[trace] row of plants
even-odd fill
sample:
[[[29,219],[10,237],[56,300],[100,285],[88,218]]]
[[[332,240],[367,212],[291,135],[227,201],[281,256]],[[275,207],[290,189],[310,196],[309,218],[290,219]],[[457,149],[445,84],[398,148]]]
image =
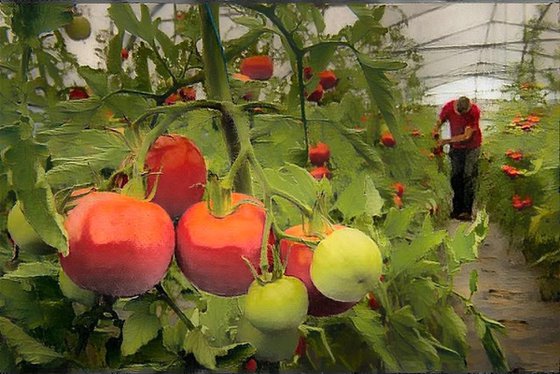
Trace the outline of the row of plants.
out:
[[[512,97],[511,101],[501,103],[492,119],[494,124],[485,139],[481,186],[481,199],[489,214],[509,237],[511,247],[522,250],[529,265],[538,267],[541,272],[540,291],[542,300],[560,300],[560,234],[558,230],[560,219],[560,173],[558,160],[560,137],[558,118],[560,118],[560,107],[551,97],[558,94],[558,83],[560,76],[552,71],[539,71],[542,48],[540,40],[543,31],[552,26],[543,21],[550,5],[539,6],[539,13],[525,25],[523,56],[520,62],[512,67],[512,84],[504,91]]]
[[[470,300],[477,287],[477,272],[471,274],[469,296],[453,290],[453,277],[464,263],[474,261],[488,228],[488,217],[482,210],[472,225],[462,224],[452,236],[443,228],[447,219],[449,190],[443,159],[434,154],[428,128],[412,122],[408,113],[397,113],[392,81],[406,65],[383,55],[392,33],[381,24],[385,6],[350,6],[358,20],[335,35],[324,35],[323,10],[311,4],[231,5],[234,21],[246,31],[238,39],[220,40],[219,5],[185,6],[174,14],[175,35],[166,35],[146,5],[112,4],[107,11],[119,31],[107,40],[105,68],[81,67],[65,48],[66,37],[89,38],[87,30],[72,36],[76,16],[66,5],[2,4],[6,23],[0,41],[0,142],[2,157],[0,180],[1,221],[0,252],[0,370],[5,372],[45,369],[221,369],[247,371],[281,370],[394,371],[466,370],[468,349],[466,321],[469,317],[496,371],[508,368],[496,336],[504,327],[482,314]],[[287,63],[293,72],[289,81],[275,77],[273,67]],[[73,86],[65,84],[74,73],[80,77]]]

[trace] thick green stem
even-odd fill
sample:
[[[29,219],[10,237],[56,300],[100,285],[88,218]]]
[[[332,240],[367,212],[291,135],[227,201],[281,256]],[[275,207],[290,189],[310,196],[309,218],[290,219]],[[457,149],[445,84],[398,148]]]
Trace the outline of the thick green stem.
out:
[[[188,330],[192,330],[196,327],[181,310],[174,301],[165,290],[162,285],[158,284],[155,287],[158,292],[160,298],[167,303],[167,304],[176,314],[183,323],[184,323]]]
[[[220,182],[217,175],[211,174],[208,179],[207,187],[208,199],[208,209],[213,216],[219,218],[224,217],[228,215],[232,212],[232,207],[231,188],[227,186],[224,187]]]
[[[232,102],[223,50],[219,37],[219,8],[218,4],[203,3],[199,5],[199,12],[201,20],[202,41],[203,49],[202,58],[204,65],[205,82],[208,96],[211,99],[226,102]],[[235,119],[226,113],[223,114],[221,123],[231,164],[236,160],[241,150],[242,135],[237,133],[236,128]],[[234,186],[237,191],[248,194],[252,194],[252,187],[250,171],[247,165],[242,165],[236,174]],[[249,141],[248,134],[246,141]]]

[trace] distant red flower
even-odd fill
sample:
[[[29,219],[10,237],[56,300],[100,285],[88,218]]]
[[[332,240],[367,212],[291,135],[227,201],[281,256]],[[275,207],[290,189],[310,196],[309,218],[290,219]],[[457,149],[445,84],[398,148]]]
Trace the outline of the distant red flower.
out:
[[[522,174],[521,173],[519,170],[514,167],[507,165],[503,165],[501,168],[502,171],[508,176],[513,179],[514,178],[515,178]]]
[[[76,100],[85,99],[89,98],[89,95],[84,87],[71,87],[69,91],[69,100]]]

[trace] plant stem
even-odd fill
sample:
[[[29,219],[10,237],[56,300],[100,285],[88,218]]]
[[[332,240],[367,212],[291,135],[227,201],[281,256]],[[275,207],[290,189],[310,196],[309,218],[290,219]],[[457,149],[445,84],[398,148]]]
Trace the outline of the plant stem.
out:
[[[201,20],[202,41],[203,49],[202,58],[204,65],[205,82],[207,90],[208,97],[212,99],[224,102],[232,103],[232,98],[229,86],[225,62],[222,46],[219,37],[219,25],[215,23],[219,18],[219,8],[218,4],[211,4],[205,3],[199,5],[199,12]],[[249,142],[249,136],[247,133],[247,139],[242,140],[242,135],[237,133],[235,120],[228,111],[224,111],[222,117],[221,123],[230,161],[233,165],[241,150],[241,142]],[[242,164],[236,172],[234,183],[235,190],[247,194],[252,194],[252,184],[250,172],[247,164]]]
[[[157,284],[155,287],[161,299],[166,302],[169,307],[173,310],[182,322],[184,323],[188,330],[192,330],[196,327],[194,325],[182,311],[174,301],[165,290],[161,284]]]

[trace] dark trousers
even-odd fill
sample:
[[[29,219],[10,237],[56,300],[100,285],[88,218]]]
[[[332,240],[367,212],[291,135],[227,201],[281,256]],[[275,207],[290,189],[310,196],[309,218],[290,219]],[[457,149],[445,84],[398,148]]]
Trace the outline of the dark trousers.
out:
[[[475,196],[476,182],[478,171],[478,161],[480,153],[480,148],[470,149],[454,149],[452,148],[449,153],[452,167],[451,182],[451,186],[454,192],[453,199],[453,214],[465,213],[472,214],[472,209]]]

